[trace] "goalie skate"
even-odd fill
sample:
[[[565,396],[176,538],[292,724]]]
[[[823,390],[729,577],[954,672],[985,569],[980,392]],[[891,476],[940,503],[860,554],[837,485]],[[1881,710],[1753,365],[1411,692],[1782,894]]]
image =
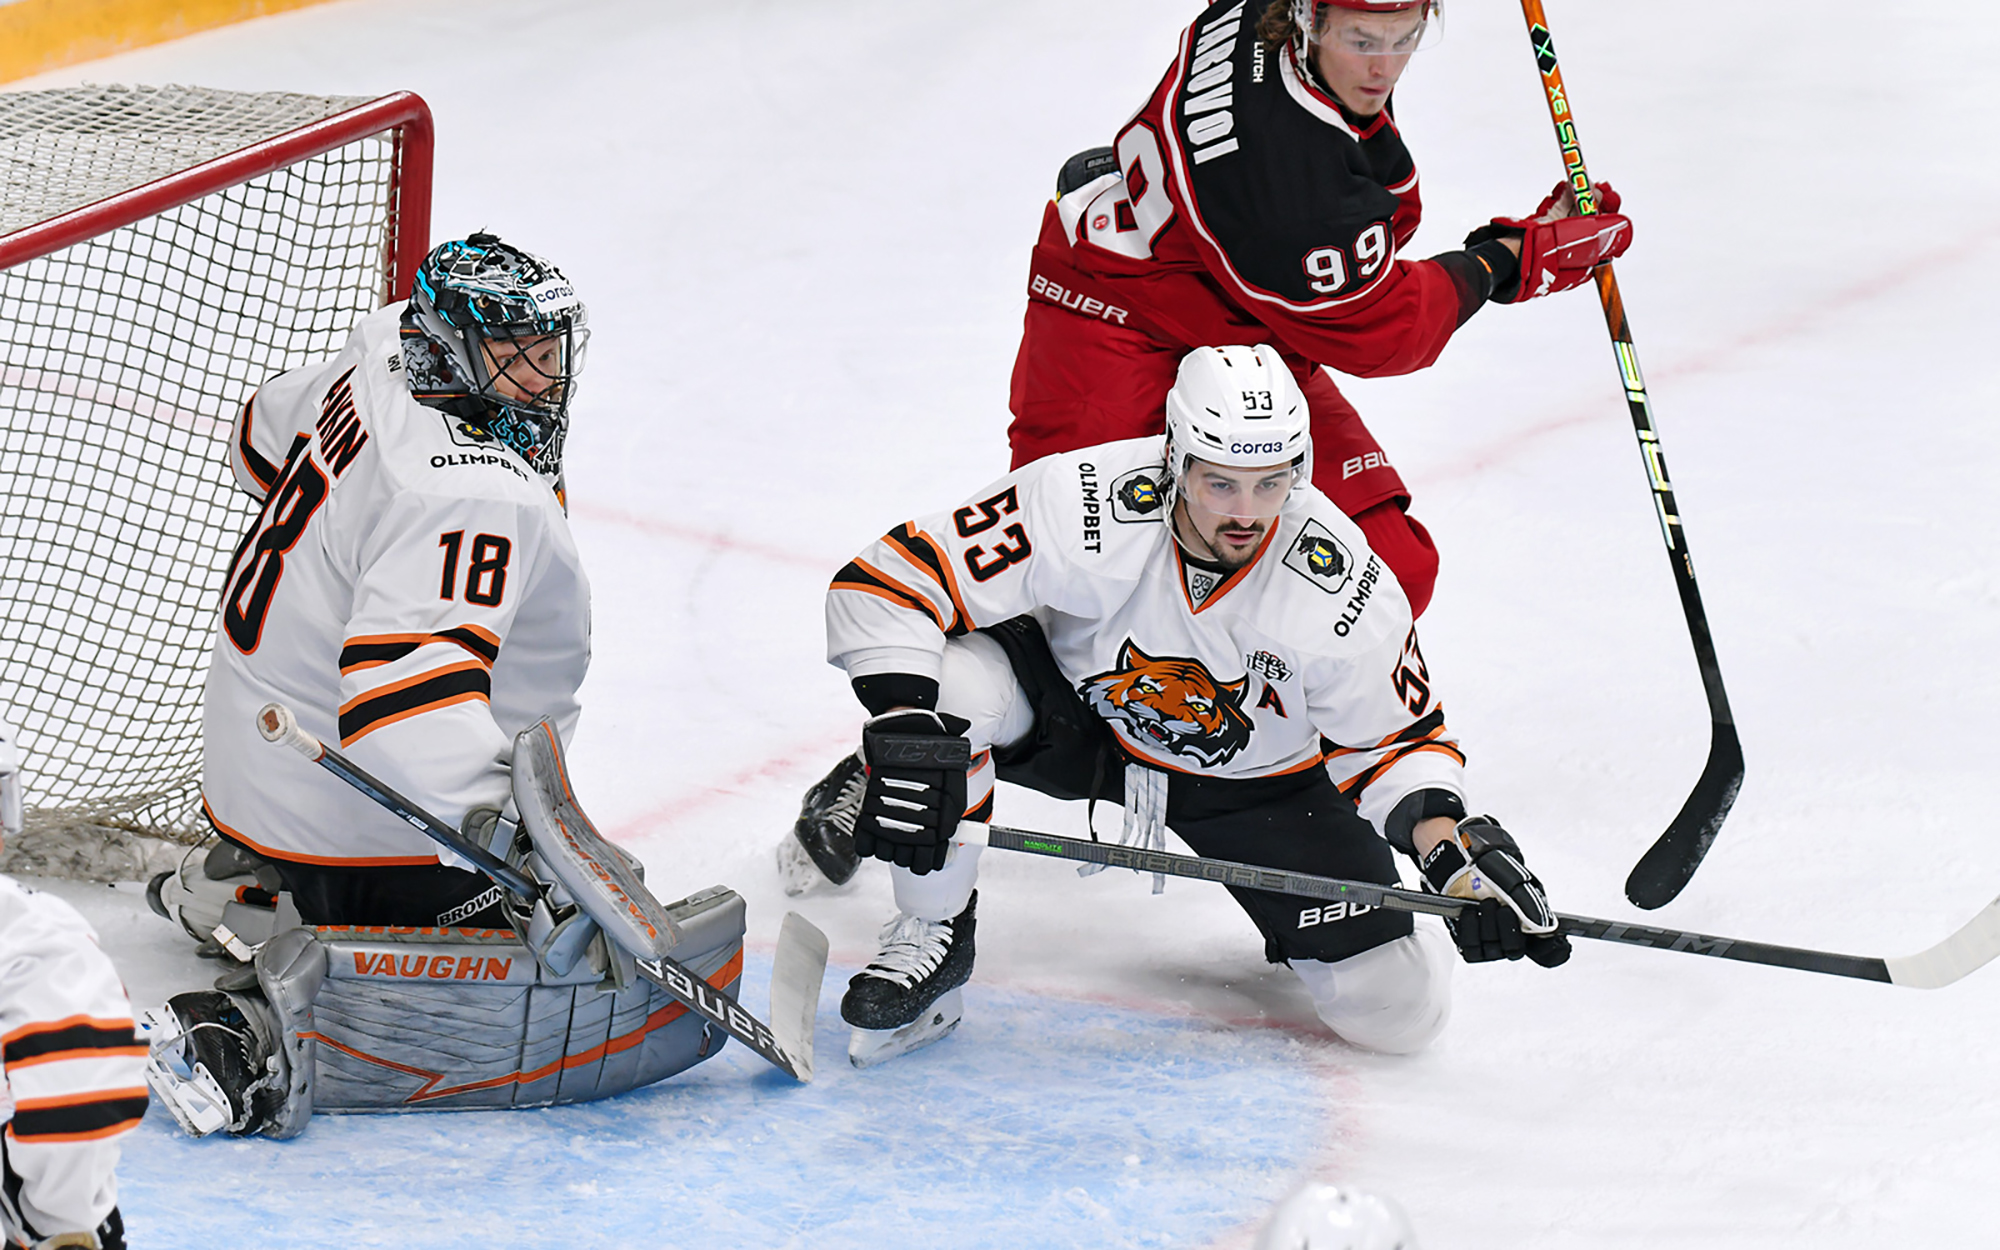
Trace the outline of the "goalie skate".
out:
[[[825,884],[840,886],[852,879],[860,863],[854,848],[853,828],[866,788],[866,772],[857,755],[844,756],[804,797],[798,817],[790,833],[781,840],[775,856],[783,888],[788,895],[796,897]]]
[[[867,1067],[942,1039],[957,1027],[963,1013],[959,988],[968,981],[974,963],[975,891],[962,911],[950,921],[930,921],[907,913],[898,915],[882,932],[882,949],[875,959],[852,979],[842,1003],[842,1018],[854,1028],[849,1055],[854,1066]]]
[[[198,991],[177,995],[164,1005],[143,1014],[138,1036],[147,1046],[146,1083],[187,1133],[198,1138],[221,1130],[233,1133],[254,1131],[282,1097],[283,1063],[274,1056],[262,1003],[248,996],[217,991]]]

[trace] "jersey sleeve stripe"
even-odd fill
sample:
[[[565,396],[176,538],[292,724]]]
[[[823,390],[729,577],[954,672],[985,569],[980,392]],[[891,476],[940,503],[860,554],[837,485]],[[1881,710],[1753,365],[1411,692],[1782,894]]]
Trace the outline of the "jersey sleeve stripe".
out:
[[[138,1125],[147,1107],[147,1090],[142,1086],[57,1098],[25,1099],[18,1102],[6,1131],[8,1138],[26,1144],[89,1140],[114,1135]]]
[[[497,661],[500,645],[498,638],[489,631],[476,626],[466,625],[430,633],[359,636],[346,640],[340,655],[340,671],[345,674],[394,662],[407,656],[422,646],[444,641],[460,647],[489,667]]]
[[[1428,715],[1369,746],[1363,747],[1333,746],[1325,752],[1329,759],[1383,750],[1396,744],[1439,739],[1445,732],[1442,707],[1432,709]]]
[[[863,559],[858,558],[852,563],[877,579],[888,588],[908,596],[917,603],[942,631],[948,626],[933,601],[919,589],[901,581]]]
[[[473,654],[483,658],[490,667],[496,661],[502,644],[499,637],[490,631],[475,625],[468,624],[439,631],[433,637],[455,642]]]
[[[897,532],[907,534],[911,548],[929,552],[928,557],[923,560],[924,566],[938,574],[957,615],[947,635],[954,637],[978,628],[973,616],[967,609],[950,562],[945,557],[943,545],[927,533],[905,523]]]
[[[247,473],[268,492],[278,477],[279,469],[255,450],[252,439],[252,424],[255,396],[254,392],[243,404],[238,423],[239,430],[237,448]]]
[[[107,1052],[145,1054],[144,1048],[136,1045],[132,1020],[94,1019],[86,1017],[70,1017],[60,1021],[28,1026],[11,1034],[0,1049],[0,1060],[8,1069],[65,1058],[94,1057]]]
[[[366,734],[391,723],[438,708],[469,701],[490,702],[491,677],[485,666],[474,659],[438,669],[356,697],[340,708],[339,723],[342,745],[348,746]]]
[[[856,560],[843,567],[831,584],[831,589],[856,591],[873,595],[901,608],[921,612],[941,630],[944,626],[935,607],[921,596],[892,582],[863,562]]]
[[[929,571],[937,583],[944,588],[953,605],[954,619],[945,630],[948,637],[962,636],[970,627],[948,566],[933,541],[906,523],[885,535],[885,541],[915,565]]]

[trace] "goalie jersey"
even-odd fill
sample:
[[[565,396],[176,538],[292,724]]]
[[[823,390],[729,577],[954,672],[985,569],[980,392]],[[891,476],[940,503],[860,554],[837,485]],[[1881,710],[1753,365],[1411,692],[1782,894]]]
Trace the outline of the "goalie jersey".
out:
[[[854,677],[894,672],[939,678],[946,639],[1026,613],[1040,621],[1058,666],[1132,759],[1155,768],[1225,778],[1265,777],[1322,766],[1378,828],[1402,796],[1427,787],[1462,794],[1463,755],[1448,733],[1400,586],[1351,521],[1316,488],[1297,487],[1251,562],[1227,575],[1187,561],[1171,532],[1163,436],[1112,443],[1043,458],[995,482],[964,506],[897,527],[836,574],[826,605],[830,660]]]
[[[363,318],[337,357],[269,380],[242,408],[232,433],[230,461],[239,484],[264,506],[229,567],[205,693],[203,798],[210,817],[226,835],[272,858],[339,867],[436,864],[436,845],[310,761],[264,742],[253,723],[257,709],[274,700],[290,706],[303,728],[454,826],[473,808],[505,806],[512,738],[547,714],[567,740],[578,714],[577,692],[589,662],[589,590],[558,494],[510,448],[411,397],[404,380],[399,305]]]

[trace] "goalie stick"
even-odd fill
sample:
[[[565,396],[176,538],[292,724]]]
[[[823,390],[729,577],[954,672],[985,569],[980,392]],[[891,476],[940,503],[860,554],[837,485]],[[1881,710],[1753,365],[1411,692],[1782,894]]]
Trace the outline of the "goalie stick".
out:
[[[1712,721],[1711,743],[1704,769],[1679,813],[1632,870],[1625,885],[1626,898],[1641,909],[1656,909],[1673,900],[1684,888],[1714,842],[1743,782],[1744,761],[1659,439],[1653,424],[1648,395],[1612,265],[1607,261],[1594,275],[1696,658]],[[1599,206],[1584,160],[1541,0],[1521,0],[1553,125],[1580,215],[1596,215]]]
[[[1855,956],[1558,913],[1561,933],[1570,936],[1928,989],[1955,983],[2000,955],[2000,898],[1996,898],[1960,929],[1935,946],[1911,956],[1886,958]],[[986,826],[984,844],[995,848],[1220,883],[1228,885],[1448,918],[1477,905],[1473,902],[1390,886],[1345,880],[1242,863],[1083,840],[999,826]],[[976,822],[960,822],[960,830],[977,830]],[[965,841],[980,841],[976,832]]]
[[[760,1022],[731,997],[662,952],[635,960],[639,975],[794,1079],[807,1084],[812,1078],[812,1026],[828,948],[824,935],[797,913],[787,913],[772,971],[772,1026]],[[259,731],[267,741],[294,749],[457,855],[474,864],[497,883],[526,901],[538,900],[544,891],[535,881],[406,798],[303,729],[286,706],[272,702],[256,713]],[[573,818],[586,825],[588,838],[599,838],[579,808],[571,807]]]

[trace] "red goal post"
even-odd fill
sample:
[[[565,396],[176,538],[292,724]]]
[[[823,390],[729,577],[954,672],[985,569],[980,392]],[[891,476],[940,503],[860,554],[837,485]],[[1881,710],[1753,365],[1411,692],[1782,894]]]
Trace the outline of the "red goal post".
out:
[[[207,831],[199,807],[201,697],[224,566],[255,512],[227,469],[227,436],[236,407],[268,376],[335,353],[356,320],[373,308],[405,298],[429,243],[433,126],[427,105],[408,91],[371,99],[170,87],[89,87],[0,93],[0,709],[19,729],[27,784],[28,834],[0,867],[81,875],[130,875],[135,865],[87,861],[127,830],[189,838]]]

